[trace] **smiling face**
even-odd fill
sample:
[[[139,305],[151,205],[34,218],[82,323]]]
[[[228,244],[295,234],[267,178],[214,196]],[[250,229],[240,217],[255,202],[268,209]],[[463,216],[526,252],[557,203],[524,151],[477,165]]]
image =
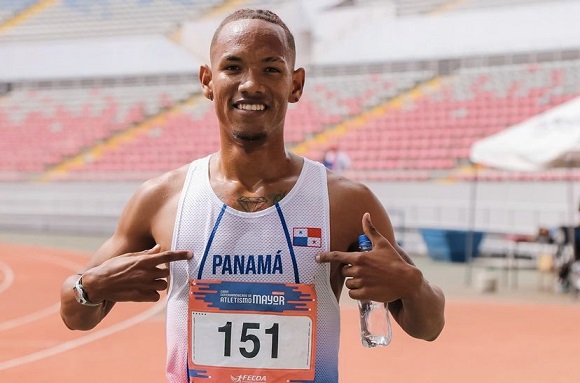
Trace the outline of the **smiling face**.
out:
[[[201,68],[200,78],[205,96],[214,101],[217,115],[223,135],[239,142],[262,142],[272,136],[283,137],[283,127],[288,102],[297,102],[301,96],[304,80],[304,73],[302,69],[294,70],[294,52],[288,47],[284,30],[278,25],[260,19],[243,19],[230,22],[223,27],[212,46],[210,54],[211,69],[205,66]]]

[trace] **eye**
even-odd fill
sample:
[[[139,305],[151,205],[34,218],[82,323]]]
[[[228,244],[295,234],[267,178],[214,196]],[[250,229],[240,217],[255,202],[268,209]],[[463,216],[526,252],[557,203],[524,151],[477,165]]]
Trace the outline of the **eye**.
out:
[[[236,65],[228,65],[224,67],[223,68],[224,71],[228,71],[232,72],[235,71],[239,71],[241,69],[240,66]]]
[[[264,71],[270,73],[281,73],[281,70],[275,67],[266,67]]]

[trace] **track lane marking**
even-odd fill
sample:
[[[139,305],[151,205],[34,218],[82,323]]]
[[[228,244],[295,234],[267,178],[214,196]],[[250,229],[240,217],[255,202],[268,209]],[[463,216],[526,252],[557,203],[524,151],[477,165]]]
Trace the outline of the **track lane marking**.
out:
[[[71,350],[96,341],[121,331],[128,329],[153,317],[162,311],[167,301],[163,300],[147,310],[128,319],[76,339],[62,343],[56,346],[3,362],[0,362],[0,371],[5,370],[34,362]]]

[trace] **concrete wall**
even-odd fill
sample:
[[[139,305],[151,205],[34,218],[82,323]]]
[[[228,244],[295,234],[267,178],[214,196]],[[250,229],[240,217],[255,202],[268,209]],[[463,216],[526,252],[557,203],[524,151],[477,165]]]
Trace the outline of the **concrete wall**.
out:
[[[577,207],[580,200],[580,184],[563,182],[487,182],[476,184],[471,183],[398,182],[394,183],[368,183],[369,187],[375,192],[389,213],[395,227],[413,230],[422,227],[433,227],[466,229],[470,227],[483,231],[531,234],[535,234],[540,226],[553,227],[578,222]],[[116,222],[125,204],[138,187],[138,183],[74,183],[37,184],[33,183],[0,183],[0,231],[28,230],[112,233]]]

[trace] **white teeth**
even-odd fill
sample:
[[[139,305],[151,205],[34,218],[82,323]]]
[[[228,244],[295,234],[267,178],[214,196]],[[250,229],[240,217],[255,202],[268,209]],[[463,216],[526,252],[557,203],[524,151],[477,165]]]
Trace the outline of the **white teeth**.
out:
[[[239,109],[243,110],[260,111],[265,109],[265,106],[260,104],[240,104],[236,107]]]

